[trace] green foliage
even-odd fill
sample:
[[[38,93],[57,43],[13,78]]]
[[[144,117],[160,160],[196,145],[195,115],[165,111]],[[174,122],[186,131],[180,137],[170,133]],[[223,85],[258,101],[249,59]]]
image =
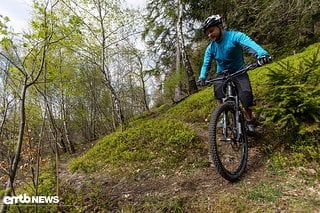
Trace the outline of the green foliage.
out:
[[[50,170],[46,169],[40,175],[39,180],[39,184],[38,188],[37,193],[32,183],[30,182],[27,184],[22,185],[21,187],[17,188],[15,193],[18,195],[22,195],[25,194],[31,197],[32,196],[56,196],[55,185],[56,187],[56,181],[55,177],[54,170]],[[20,202],[19,207],[23,212],[34,212],[37,208],[39,212],[57,212],[57,206],[55,205],[44,205],[38,204],[38,206],[34,205],[22,204]],[[11,205],[8,212],[18,212],[18,206],[16,205]]]
[[[297,160],[301,159],[300,161],[295,161],[297,162],[296,165],[303,165],[303,163],[306,163],[311,161],[318,162],[320,161],[320,148],[319,146],[305,145],[300,145],[298,146],[294,146],[293,149],[293,154]],[[298,157],[302,155],[303,155],[303,159],[300,158]]]
[[[216,106],[216,102],[214,100],[213,89],[211,88],[206,88],[206,89],[195,94],[189,97],[185,100],[181,102],[174,107],[168,110],[164,115],[165,117],[176,118],[179,116],[179,120],[186,122],[192,122],[190,123],[199,122],[203,122],[212,112],[215,106]]]
[[[134,119],[127,124],[122,132],[118,131],[100,140],[95,146],[82,156],[73,160],[70,167],[72,171],[80,170],[86,172],[93,172],[102,169],[112,170],[119,169],[127,169],[131,170],[137,167],[142,167],[145,162],[151,162],[147,165],[156,168],[168,168],[175,167],[186,159],[195,162],[200,160],[196,158],[203,152],[203,147],[197,143],[193,143],[196,141],[196,133],[181,122],[203,122],[213,110],[214,106],[212,88],[208,88],[189,97],[182,102],[172,107],[164,105],[144,113],[138,118]],[[191,151],[192,156],[188,155]]]
[[[172,212],[179,213],[186,212],[185,204],[186,206],[186,204],[184,200],[178,198],[178,199],[170,201],[171,202],[166,202],[165,204],[161,204],[164,206],[161,206],[161,212]]]
[[[280,175],[284,175],[285,173],[284,172],[285,168],[289,167],[306,166],[308,163],[313,162],[319,162],[320,160],[320,147],[313,145],[295,145],[291,147],[291,151],[289,153],[287,152],[282,151],[274,153],[271,157],[270,155],[270,160],[269,169],[275,174]]]
[[[4,190],[0,190],[0,198],[1,198],[5,195],[6,191],[5,188]]]
[[[189,0],[184,3],[190,5],[187,12],[192,18],[201,22],[210,15],[215,14],[219,14],[223,15],[227,28],[239,30],[245,32],[249,35],[256,41],[261,44],[265,44],[267,49],[274,57],[291,55],[295,51],[301,51],[302,48],[319,41],[319,30],[318,26],[320,19],[319,15],[320,13],[319,7],[313,1],[307,0],[293,0],[289,3],[285,1],[269,0],[271,1],[257,0],[227,1],[208,0],[200,1]]]
[[[100,141],[91,149],[87,153],[71,162],[71,171],[81,170],[87,172],[92,172],[103,168],[112,170],[115,169],[126,169],[130,170],[145,163],[145,166],[149,166],[153,168],[157,167],[165,169],[175,166],[185,159],[188,150],[192,149],[196,150],[197,145],[194,143],[196,138],[195,132],[189,129],[188,127],[177,120],[172,119],[156,118],[158,119],[146,120],[141,120],[141,122],[136,122],[134,127],[130,127],[122,132],[118,131],[106,137]]]
[[[183,88],[185,88],[186,81],[186,77],[184,73],[182,71],[178,71],[173,73],[165,80],[164,85],[164,89],[166,98],[170,99],[174,99],[175,95],[175,92],[177,88],[181,90],[183,90]]]
[[[246,195],[248,199],[256,201],[265,202],[274,202],[278,200],[281,196],[282,194],[280,189],[272,184],[264,182],[261,183],[253,187]]]
[[[9,32],[7,24],[10,20],[7,16],[4,16],[0,15],[0,35],[4,35],[5,36],[9,34],[11,33]],[[0,43],[2,46],[1,42],[2,43],[4,39],[7,39],[5,38],[1,40]]]
[[[163,105],[158,108],[149,111],[134,119],[127,124],[122,132],[118,131],[112,134],[107,136],[96,144],[92,149],[82,156],[73,160],[71,166],[71,171],[81,170],[87,172],[93,172],[102,169],[117,169],[122,168],[133,169],[140,166],[146,162],[152,162],[148,165],[154,167],[168,168],[175,167],[187,157],[188,153],[192,152],[192,156],[188,156],[189,161],[197,161],[196,156],[203,152],[203,147],[201,147],[195,142],[196,136],[195,132],[181,122],[193,122],[197,121],[202,122],[208,117],[214,107],[213,96],[213,92],[212,88],[208,88],[189,97],[184,101],[171,108],[169,105]]]
[[[153,108],[147,111],[142,112],[140,115],[137,115],[130,119],[127,123],[125,127],[126,128],[135,127],[137,123],[138,124],[142,122],[146,119],[153,118],[155,118],[163,114],[172,107],[170,104],[164,104],[158,107],[154,108]]]
[[[37,192],[37,195],[46,196],[51,196],[55,195],[56,192],[55,191],[56,182],[55,177],[54,170],[45,170],[40,174],[39,179],[39,184]],[[24,194],[24,193],[30,196],[36,196],[36,192],[34,187],[32,186],[34,185],[25,184],[27,185],[24,185],[17,190],[17,194]]]
[[[185,202],[187,200],[182,197],[177,196],[172,197],[154,196],[149,196],[143,200],[143,211],[148,212],[177,212],[175,213],[184,212],[188,212],[190,203]]]
[[[12,41],[8,38],[5,37],[1,39],[0,44],[6,51],[10,50],[10,49],[12,46]]]
[[[286,164],[289,162],[292,162],[290,161],[289,161],[287,156],[286,156],[282,153],[274,153],[270,158],[269,170],[270,170],[275,174],[279,175],[283,175],[284,174],[283,170],[286,166],[290,166]]]
[[[251,71],[248,73],[250,77],[251,83],[252,89],[253,87],[254,96],[255,100],[259,101],[258,102],[258,104],[264,104],[266,103],[265,98],[268,92],[266,89],[267,86],[268,88],[268,79],[267,75],[270,71],[271,68],[275,67],[274,63],[261,67]]]
[[[319,109],[320,101],[320,87],[319,83],[320,77],[320,49],[319,44],[312,47],[313,52],[308,52],[303,55],[297,55],[294,62],[288,59],[278,62],[276,68],[269,68],[270,72],[267,74],[268,78],[268,87],[266,96],[266,100],[269,106],[263,108],[261,115],[265,118],[267,123],[275,124],[282,129],[284,134],[283,136],[293,143],[304,141],[308,138],[308,142],[312,142],[309,137],[312,137],[315,142],[319,136],[320,128],[320,113]],[[301,140],[296,140],[297,136]]]

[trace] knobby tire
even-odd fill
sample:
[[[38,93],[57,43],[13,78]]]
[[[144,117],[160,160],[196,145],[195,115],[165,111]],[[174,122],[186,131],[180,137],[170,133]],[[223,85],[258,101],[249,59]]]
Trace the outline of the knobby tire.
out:
[[[217,107],[212,115],[209,126],[209,144],[212,157],[215,166],[218,172],[222,177],[231,182],[235,182],[241,177],[245,170],[247,164],[248,154],[248,147],[246,131],[244,120],[243,116],[240,116],[241,121],[241,127],[242,133],[239,141],[233,140],[231,141],[223,140],[224,137],[221,136],[222,128],[216,126],[220,120],[222,115],[227,113],[228,117],[227,119],[230,126],[229,129],[231,135],[230,137],[234,139],[236,137],[232,133],[236,127],[234,123],[235,123],[235,102],[225,102]],[[239,162],[235,162],[234,165],[231,165],[235,156],[239,158]],[[221,153],[223,146],[230,146],[230,148],[226,148],[225,153]],[[231,169],[225,164],[230,164],[231,166],[235,166],[235,169]],[[234,154],[230,152],[240,151],[240,154]],[[227,155],[231,159],[225,159]]]

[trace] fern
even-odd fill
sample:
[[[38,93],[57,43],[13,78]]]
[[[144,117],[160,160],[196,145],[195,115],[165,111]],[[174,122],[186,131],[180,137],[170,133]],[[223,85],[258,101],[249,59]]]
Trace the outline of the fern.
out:
[[[268,81],[268,92],[266,98],[269,104],[268,108],[263,110],[262,113],[267,123],[273,123],[284,129],[284,134],[290,138],[302,138],[309,137],[311,135],[317,138],[320,132],[319,124],[320,118],[320,112],[319,108],[320,104],[320,87],[319,83],[320,77],[320,48],[318,48],[309,58],[302,58],[297,65],[297,61],[289,61],[289,60],[278,62],[277,67],[273,69],[269,68]]]

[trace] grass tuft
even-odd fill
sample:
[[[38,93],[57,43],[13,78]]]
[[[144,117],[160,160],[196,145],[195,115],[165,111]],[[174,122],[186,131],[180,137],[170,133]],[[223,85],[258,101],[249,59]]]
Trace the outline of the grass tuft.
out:
[[[196,133],[187,126],[178,120],[165,118],[158,118],[156,119],[143,120],[140,122],[135,124],[135,127],[128,128],[122,132],[118,131],[112,134],[107,136],[97,143],[95,146],[82,156],[75,159],[71,162],[70,167],[73,172],[79,170],[86,172],[93,172],[105,168],[113,170],[122,169],[132,170],[138,167],[146,167],[167,169],[175,167],[185,160],[187,158],[188,150],[194,150],[194,153],[199,148],[196,142]]]

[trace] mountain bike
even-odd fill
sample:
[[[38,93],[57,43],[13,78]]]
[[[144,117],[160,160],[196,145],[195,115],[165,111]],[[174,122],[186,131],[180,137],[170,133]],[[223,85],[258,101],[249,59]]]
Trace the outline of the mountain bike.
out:
[[[248,157],[248,143],[247,126],[243,108],[241,107],[238,93],[232,79],[248,71],[258,67],[258,63],[253,63],[240,70],[233,73],[226,71],[223,72],[221,77],[206,81],[204,85],[212,85],[214,81],[223,81],[225,98],[222,99],[222,103],[216,108],[211,117],[209,125],[209,144],[213,162],[218,172],[222,177],[231,182],[237,181],[243,174],[246,168]]]

